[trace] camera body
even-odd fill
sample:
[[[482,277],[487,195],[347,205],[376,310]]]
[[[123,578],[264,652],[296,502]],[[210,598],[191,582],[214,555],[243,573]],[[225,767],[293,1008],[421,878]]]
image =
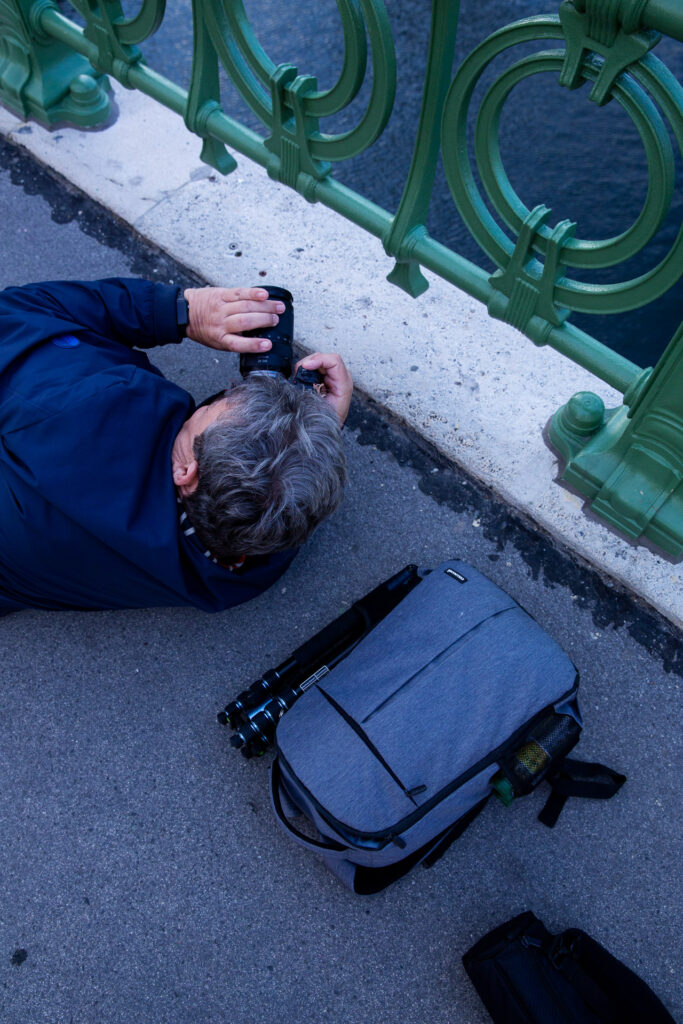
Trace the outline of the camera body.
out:
[[[323,377],[318,371],[299,368],[294,378],[291,377],[293,362],[293,296],[287,289],[276,286],[270,286],[266,288],[270,299],[284,302],[285,310],[279,317],[278,324],[268,329],[259,328],[243,332],[245,337],[265,337],[271,341],[272,348],[266,352],[242,353],[239,360],[240,373],[244,379],[252,373],[260,373],[275,377],[281,376],[290,381],[294,386],[309,390],[318,390],[323,381]]]

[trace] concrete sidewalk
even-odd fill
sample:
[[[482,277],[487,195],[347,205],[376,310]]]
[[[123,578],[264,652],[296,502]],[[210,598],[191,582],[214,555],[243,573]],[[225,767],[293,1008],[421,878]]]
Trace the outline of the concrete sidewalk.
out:
[[[329,210],[307,204],[300,196],[268,179],[266,172],[238,154],[239,170],[224,178],[199,161],[200,141],[187,132],[181,119],[146,97],[113,84],[119,118],[100,133],[65,128],[51,133],[0,111],[0,132],[39,158],[208,283],[283,283],[296,295],[296,336],[305,349],[340,350],[361,390],[478,481],[579,562],[591,564],[612,587],[638,597],[680,627],[683,623],[683,568],[662,555],[633,544],[584,511],[582,499],[555,483],[559,463],[543,441],[543,430],[552,414],[578,390],[595,390],[610,408],[621,404],[621,395],[550,349],[539,349],[512,328],[490,318],[482,306],[430,274],[430,291],[415,301],[384,280],[392,265],[377,242]]]
[[[371,403],[355,401],[345,441],[351,479],[345,504],[315,535],[277,586],[258,600],[214,617],[187,608],[82,614],[26,612],[0,620],[0,1020],[5,1024],[317,1024],[485,1024],[489,1020],[462,969],[460,956],[486,930],[530,906],[554,932],[573,925],[586,929],[650,983],[674,1014],[683,1007],[680,961],[680,888],[676,874],[680,802],[674,767],[678,754],[681,660],[677,633],[634,606],[515,517],[508,507],[378,415]],[[585,729],[578,756],[603,760],[629,775],[625,788],[612,802],[571,801],[553,832],[534,820],[546,796],[540,792],[508,810],[493,803],[441,862],[429,872],[420,870],[378,897],[364,899],[348,895],[313,856],[293,845],[278,829],[267,801],[268,758],[248,763],[230,748],[214,714],[227,700],[378,582],[410,560],[428,566],[454,554],[466,559],[512,593],[566,649],[581,671]],[[93,203],[64,188],[19,150],[0,142],[0,288],[29,279],[134,274],[190,283],[182,268],[135,237]],[[203,398],[236,372],[235,360],[188,342],[154,356],[164,372]]]

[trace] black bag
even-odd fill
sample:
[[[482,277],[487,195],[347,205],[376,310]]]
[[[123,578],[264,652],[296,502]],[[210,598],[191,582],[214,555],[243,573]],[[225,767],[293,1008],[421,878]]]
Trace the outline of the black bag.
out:
[[[676,1024],[652,990],[635,974],[587,934],[579,929],[569,929],[554,937],[531,911],[527,911],[493,930],[475,944],[463,957],[463,965],[495,1024],[643,1024]]]

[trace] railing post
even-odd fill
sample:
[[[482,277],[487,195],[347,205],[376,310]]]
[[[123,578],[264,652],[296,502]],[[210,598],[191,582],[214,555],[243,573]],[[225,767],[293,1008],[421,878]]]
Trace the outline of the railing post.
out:
[[[449,85],[459,18],[459,0],[433,0],[429,48],[419,125],[409,172],[399,207],[393,220],[391,228],[383,240],[387,254],[396,256],[396,264],[387,279],[414,297],[420,296],[428,287],[428,283],[417,262],[411,256],[416,242],[427,234],[425,224],[430,203],[441,142],[441,120],[445,96]]]
[[[202,4],[204,0],[196,0],[193,4],[193,70],[184,121],[189,130],[199,135],[203,140],[201,159],[221,173],[226,175],[236,169],[237,163],[223,143],[211,136],[207,130],[208,120],[213,110],[220,110],[220,92],[217,55],[207,28]]]
[[[601,399],[589,392],[578,393],[554,415],[550,430],[550,440],[567,462],[560,478],[590,499],[592,511],[634,540],[642,536],[675,557],[683,555],[683,325],[675,335],[653,372],[647,369],[625,394],[623,406],[607,412]]]
[[[46,8],[56,9],[51,0],[0,0],[0,101],[21,118],[32,118],[47,127],[65,121],[85,128],[103,123],[109,115],[108,82],[105,76],[98,74],[82,56],[42,32],[39,18]]]

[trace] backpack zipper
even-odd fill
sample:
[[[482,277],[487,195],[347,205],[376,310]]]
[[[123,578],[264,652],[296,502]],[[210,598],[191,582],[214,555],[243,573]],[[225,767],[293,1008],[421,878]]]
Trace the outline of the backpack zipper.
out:
[[[334,709],[347,724],[358,736],[402,791],[411,801],[417,807],[414,797],[391,767],[375,745],[358,723],[323,689],[319,689],[320,695],[327,700]]]
[[[335,818],[321,805],[292,769],[278,746],[277,751],[282,765],[305,794],[320,816],[338,835],[350,845],[365,848],[381,849],[400,838],[402,833],[412,826],[455,790],[495,762],[510,749],[514,749],[524,734],[553,709],[554,705],[566,700],[577,691],[579,676],[577,671],[572,688],[538,712],[494,750],[436,793],[427,801],[413,812],[402,819],[389,829],[372,832],[359,832],[352,830],[342,822]]]

